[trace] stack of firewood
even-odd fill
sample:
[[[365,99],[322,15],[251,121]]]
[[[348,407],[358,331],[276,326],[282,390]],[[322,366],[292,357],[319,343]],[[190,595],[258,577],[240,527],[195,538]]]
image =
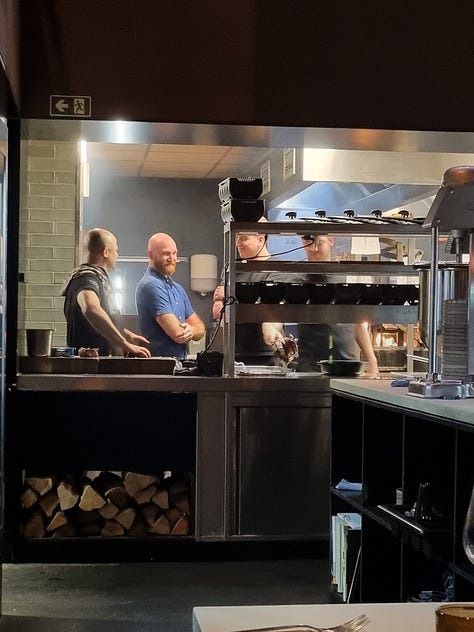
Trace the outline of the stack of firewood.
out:
[[[141,537],[150,535],[177,536],[189,535],[191,531],[191,477],[188,473],[180,477],[168,476],[167,472],[163,477],[133,471],[117,472],[101,471],[86,471],[82,476],[60,478],[41,476],[25,477],[21,501],[24,517],[21,528],[22,534],[26,539],[49,537],[57,538],[61,537],[116,536]]]

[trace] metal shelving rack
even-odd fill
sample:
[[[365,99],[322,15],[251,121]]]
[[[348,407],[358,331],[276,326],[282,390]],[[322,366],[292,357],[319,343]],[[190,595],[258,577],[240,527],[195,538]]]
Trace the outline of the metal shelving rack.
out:
[[[402,263],[387,263],[375,261],[359,262],[316,262],[262,261],[237,262],[235,255],[235,243],[237,233],[264,233],[268,235],[302,235],[310,233],[352,236],[387,236],[408,238],[410,247],[410,238],[421,237],[429,237],[429,231],[416,224],[383,224],[317,223],[293,221],[289,222],[268,222],[263,225],[256,222],[231,222],[224,223],[224,241],[225,297],[235,297],[236,274],[240,272],[260,272],[317,273],[327,275],[418,276],[418,272],[413,265],[406,265]],[[314,323],[321,322],[333,322],[346,323],[367,321],[376,322],[393,322],[410,325],[418,321],[418,307],[414,305],[343,305],[251,304],[240,304],[236,301],[229,301],[225,308],[224,323],[224,374],[234,377],[235,347],[235,323],[290,322]]]

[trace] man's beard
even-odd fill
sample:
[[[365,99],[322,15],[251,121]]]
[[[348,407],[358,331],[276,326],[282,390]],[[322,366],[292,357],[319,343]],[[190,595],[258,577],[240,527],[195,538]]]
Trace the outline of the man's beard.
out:
[[[159,263],[157,266],[158,271],[164,275],[165,276],[171,276],[175,273],[176,267],[176,263],[164,264]]]

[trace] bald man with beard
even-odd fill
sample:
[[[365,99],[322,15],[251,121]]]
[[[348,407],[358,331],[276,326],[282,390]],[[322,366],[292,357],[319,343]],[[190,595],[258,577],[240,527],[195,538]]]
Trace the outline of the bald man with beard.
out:
[[[176,269],[178,252],[176,244],[173,238],[165,233],[156,233],[149,239],[147,253],[149,265],[136,289],[136,304],[141,332],[150,342],[152,356],[174,357],[180,360],[185,359],[187,350],[187,342],[200,340],[205,334],[205,324],[195,312],[184,288],[172,279]]]

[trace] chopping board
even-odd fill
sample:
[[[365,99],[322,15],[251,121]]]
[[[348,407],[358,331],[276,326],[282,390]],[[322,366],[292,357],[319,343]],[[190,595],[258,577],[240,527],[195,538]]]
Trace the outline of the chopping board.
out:
[[[117,356],[103,357],[99,358],[99,365],[98,372],[101,374],[131,374],[172,375],[176,366],[176,362],[175,358],[169,357],[135,358],[128,358]]]
[[[59,374],[93,374],[98,373],[99,360],[95,358],[65,357],[60,357],[38,356],[36,357],[24,356],[19,357],[19,369],[21,373],[36,373]]]
[[[149,358],[127,358],[116,356],[95,358],[69,357],[52,357],[46,356],[36,357],[22,356],[19,360],[19,369],[21,373],[74,374],[130,374],[159,375],[172,375],[176,365],[175,358],[161,357]]]

